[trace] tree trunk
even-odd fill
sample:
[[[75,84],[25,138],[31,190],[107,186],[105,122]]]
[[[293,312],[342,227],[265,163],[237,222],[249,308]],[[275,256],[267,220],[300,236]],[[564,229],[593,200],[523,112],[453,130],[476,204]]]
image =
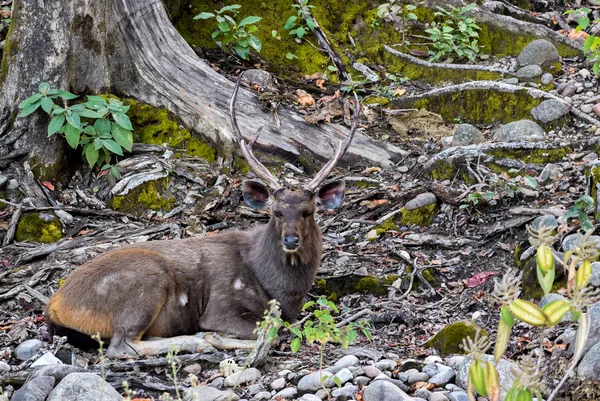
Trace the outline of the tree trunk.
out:
[[[213,70],[197,56],[172,25],[160,0],[98,0],[93,2],[77,0],[66,3],[60,0],[16,0],[13,20],[5,48],[0,81],[0,163],[27,152],[33,167],[65,166],[67,161],[64,141],[60,138],[45,139],[47,117],[39,112],[25,118],[15,118],[18,103],[35,92],[40,82],[48,82],[53,86],[77,93],[113,93],[119,96],[134,98],[154,106],[168,109],[188,128],[213,142],[218,148],[227,153],[237,150],[229,121],[228,105],[234,84]],[[278,111],[281,126],[277,129],[272,115],[261,111],[254,93],[241,89],[238,99],[238,121],[244,135],[250,138],[263,126],[256,148],[294,158],[306,152],[324,161],[333,154],[335,144],[346,136],[349,129],[336,124],[310,125],[298,114],[282,107]],[[376,141],[358,132],[345,158],[346,164],[360,160],[388,166],[406,153],[392,145]],[[2,131],[2,120],[13,123]]]

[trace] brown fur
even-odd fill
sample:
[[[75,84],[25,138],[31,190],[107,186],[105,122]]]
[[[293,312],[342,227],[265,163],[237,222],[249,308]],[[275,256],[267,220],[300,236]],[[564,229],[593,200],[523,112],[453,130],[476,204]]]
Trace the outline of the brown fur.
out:
[[[90,335],[97,333],[112,340],[107,355],[116,356],[131,354],[128,343],[140,340],[143,335],[167,337],[205,331],[218,331],[244,338],[252,338],[256,322],[260,320],[269,300],[275,298],[281,303],[283,320],[291,321],[295,319],[314,280],[322,255],[322,234],[314,219],[316,208],[316,195],[304,189],[278,189],[273,196],[272,209],[273,215],[267,224],[248,231],[229,231],[217,236],[167,241],[155,241],[127,246],[107,253],[79,267],[68,276],[64,284],[51,299],[48,305],[47,314],[50,324],[75,330]],[[284,251],[281,239],[287,235],[298,236],[301,245],[294,252]]]

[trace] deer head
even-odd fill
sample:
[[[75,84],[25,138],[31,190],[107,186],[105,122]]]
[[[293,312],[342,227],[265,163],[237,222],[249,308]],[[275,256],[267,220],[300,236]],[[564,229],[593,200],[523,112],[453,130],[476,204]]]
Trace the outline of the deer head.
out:
[[[280,237],[282,247],[284,252],[292,254],[298,252],[317,227],[314,219],[314,215],[317,209],[330,210],[339,206],[343,199],[345,191],[345,184],[343,180],[335,181],[320,186],[343,156],[351,143],[358,124],[360,109],[360,105],[356,93],[354,94],[356,104],[354,114],[354,120],[349,134],[344,141],[339,144],[334,155],[316,175],[311,181],[302,187],[282,187],[278,181],[264,165],[259,162],[252,152],[251,147],[258,138],[258,134],[249,144],[243,137],[237,123],[235,104],[243,72],[238,78],[231,98],[230,107],[231,123],[243,156],[248,163],[251,169],[265,184],[255,180],[248,180],[243,183],[242,189],[245,202],[250,206],[257,209],[271,209],[271,221]]]

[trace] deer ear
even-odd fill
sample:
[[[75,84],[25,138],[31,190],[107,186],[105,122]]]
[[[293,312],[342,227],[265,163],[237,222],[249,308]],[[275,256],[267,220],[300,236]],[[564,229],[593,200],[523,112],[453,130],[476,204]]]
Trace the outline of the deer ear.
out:
[[[243,182],[242,186],[243,196],[246,203],[253,208],[258,209],[264,209],[269,206],[270,206],[271,200],[270,194],[266,186],[259,182],[255,181],[248,180]]]
[[[323,185],[319,190],[317,194],[317,204],[321,210],[329,210],[337,208],[341,203],[344,197],[345,193],[345,184],[344,180],[339,180]]]

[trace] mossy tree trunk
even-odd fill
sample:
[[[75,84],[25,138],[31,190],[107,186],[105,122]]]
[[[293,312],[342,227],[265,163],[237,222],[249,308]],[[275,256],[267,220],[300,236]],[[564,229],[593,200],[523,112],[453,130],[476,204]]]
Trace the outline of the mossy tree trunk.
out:
[[[235,151],[229,119],[228,105],[233,86],[232,82],[217,73],[198,57],[173,27],[160,0],[98,0],[93,2],[77,0],[66,3],[60,0],[17,0],[11,30],[7,39],[0,78],[0,159],[27,154],[27,158],[40,167],[55,166],[66,163],[64,142],[59,138],[46,139],[47,117],[40,112],[23,119],[16,118],[18,104],[37,90],[39,82],[48,82],[53,86],[79,94],[96,93],[113,93],[119,96],[134,98],[156,107],[164,107],[177,116],[184,125],[208,139],[225,152]],[[278,110],[281,127],[276,128],[272,114],[261,112],[254,94],[242,89],[238,98],[238,121],[245,135],[251,138],[259,128],[264,127],[256,146],[260,150],[298,157],[304,150],[322,160],[333,154],[333,146],[347,134],[348,128],[333,124],[314,126],[307,124],[298,113],[282,108]],[[346,163],[360,160],[387,165],[400,158],[404,152],[394,146],[378,142],[358,133],[345,158]]]

